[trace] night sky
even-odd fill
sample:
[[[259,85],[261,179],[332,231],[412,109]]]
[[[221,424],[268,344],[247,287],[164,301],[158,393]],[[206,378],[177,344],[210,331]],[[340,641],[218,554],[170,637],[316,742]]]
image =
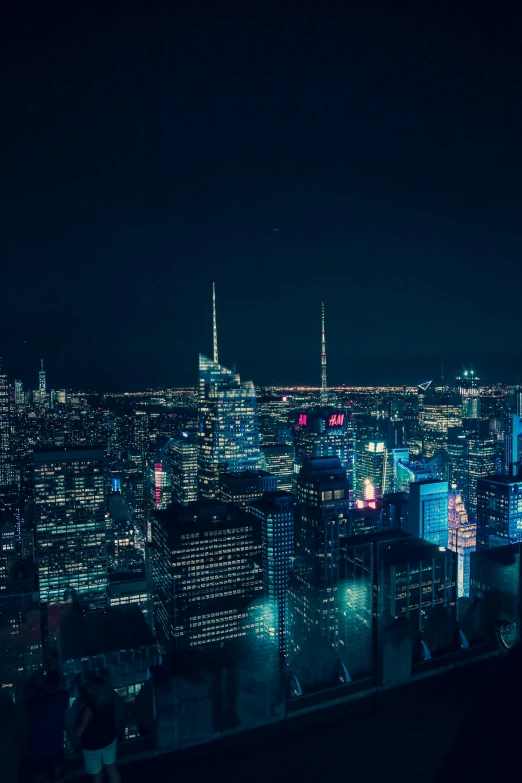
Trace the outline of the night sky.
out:
[[[212,354],[211,287],[216,280],[220,359],[257,383],[320,383],[320,302],[325,299],[330,383],[413,383],[440,375],[441,353],[447,378],[470,362],[487,382],[522,380],[520,260],[522,245],[522,7],[517,3],[476,4],[456,0],[346,3],[302,5],[279,3],[123,3],[74,0],[68,4],[12,2],[2,25],[2,202],[0,304],[0,352],[10,376],[36,387],[39,359],[45,358],[49,386],[114,389],[197,383],[197,352]]]

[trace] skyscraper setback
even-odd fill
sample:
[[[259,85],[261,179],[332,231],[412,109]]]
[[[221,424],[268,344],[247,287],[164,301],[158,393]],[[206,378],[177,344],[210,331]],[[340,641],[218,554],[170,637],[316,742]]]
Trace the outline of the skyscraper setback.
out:
[[[199,491],[203,498],[216,498],[219,494],[219,473],[225,471],[238,472],[261,469],[261,458],[255,386],[251,381],[241,382],[239,374],[200,354],[199,359],[199,428],[200,440],[198,481]],[[214,356],[217,357],[217,337],[214,317]],[[215,300],[213,313],[215,317]]]

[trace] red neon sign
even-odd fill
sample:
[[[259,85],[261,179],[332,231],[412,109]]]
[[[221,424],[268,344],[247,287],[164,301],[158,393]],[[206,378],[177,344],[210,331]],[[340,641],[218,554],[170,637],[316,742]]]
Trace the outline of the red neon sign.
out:
[[[307,422],[307,414],[303,413],[302,412],[299,416],[298,424],[301,426],[306,426]]]
[[[331,426],[342,426],[344,422],[345,413],[341,413],[339,414],[332,414],[329,419],[328,425]]]

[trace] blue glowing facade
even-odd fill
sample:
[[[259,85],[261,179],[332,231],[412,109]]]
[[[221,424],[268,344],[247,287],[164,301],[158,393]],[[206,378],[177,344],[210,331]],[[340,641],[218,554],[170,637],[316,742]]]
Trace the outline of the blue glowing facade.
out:
[[[199,361],[199,431],[200,439],[198,481],[199,492],[202,498],[216,498],[219,494],[219,473],[227,471],[239,473],[244,471],[261,469],[261,458],[255,387],[251,381],[241,383],[240,376],[236,373],[200,354]]]

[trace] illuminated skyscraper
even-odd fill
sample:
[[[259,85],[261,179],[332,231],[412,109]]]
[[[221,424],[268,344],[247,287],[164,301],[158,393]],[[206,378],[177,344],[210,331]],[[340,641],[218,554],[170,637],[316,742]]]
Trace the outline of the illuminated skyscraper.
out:
[[[286,653],[287,643],[287,599],[290,563],[294,553],[294,496],[288,492],[278,491],[266,494],[250,506],[250,513],[261,520],[262,538],[262,556],[264,596],[268,601],[267,610],[270,614],[267,631],[269,639],[277,642],[280,652]]]
[[[152,587],[156,635],[162,651],[166,652],[179,645],[192,647],[239,637],[255,632],[262,592],[261,545],[261,525],[259,519],[236,508],[215,501],[205,500],[183,506],[174,503],[169,509],[152,513]]]
[[[259,470],[261,466],[261,456],[259,438],[255,387],[251,381],[241,383],[239,375],[217,363],[200,354],[199,361],[199,410],[200,432],[199,469],[198,485],[202,498],[216,498],[219,492],[219,473],[227,470],[231,472],[241,472],[247,470]]]
[[[340,575],[340,536],[345,534],[349,523],[349,486],[345,471],[337,457],[322,457],[305,459],[297,480],[297,502],[295,532],[295,549],[296,557],[291,577],[289,606],[291,617],[290,633],[294,652],[301,648],[311,634],[318,634],[337,650],[339,642],[338,590]]]
[[[337,457],[346,470],[352,494],[355,486],[356,476],[355,439],[354,420],[346,408],[318,407],[298,413],[295,431],[296,464],[299,468],[308,457]]]
[[[171,463],[167,456],[172,441],[169,440],[152,461],[149,462],[148,471],[148,481],[149,495],[147,523],[147,541],[151,542],[151,511],[165,509],[172,503],[172,482]]]
[[[477,479],[477,549],[483,549],[495,546],[502,546],[522,540],[522,478],[518,473],[518,464],[512,464],[510,475],[494,475]]]
[[[419,411],[419,425],[422,437],[423,453],[426,458],[432,457],[437,451],[447,448],[448,428],[461,426],[462,420],[462,408],[460,395],[434,391],[430,389],[426,394],[421,395]]]
[[[39,372],[39,391],[42,397],[46,395],[46,373],[43,366],[43,358],[41,361],[41,368]]]
[[[11,432],[10,411],[9,388],[8,381],[6,373],[2,369],[2,362],[0,357],[0,486],[12,484],[14,470],[13,472],[11,445]]]
[[[448,482],[431,479],[410,483],[410,494],[408,504],[407,528],[410,535],[422,538],[441,547],[447,547],[448,543]]]
[[[497,470],[497,446],[495,434],[488,431],[488,422],[475,421],[477,426],[464,430],[464,428],[450,428],[448,432],[448,442],[447,451],[449,459],[449,478],[450,484],[455,486],[461,490],[463,500],[470,517],[474,521],[476,516],[477,500],[477,482],[479,478],[494,474]]]
[[[448,548],[457,553],[457,597],[469,596],[470,584],[470,556],[476,549],[476,523],[470,522],[460,493],[453,489],[448,493]]]
[[[390,475],[390,481],[386,481],[386,473],[388,465],[388,453],[385,441],[372,441],[363,441],[357,445],[357,473],[356,494],[357,500],[373,500],[381,497],[387,490],[392,488],[394,478]]]
[[[172,477],[172,498],[173,502],[185,505],[198,499],[198,439],[194,434],[183,432],[181,437],[172,441],[168,454],[171,463]]]
[[[66,589],[74,589],[81,603],[91,607],[102,606],[106,603],[108,570],[104,462],[104,450],[87,448],[63,449],[49,450],[35,450],[33,457],[37,555],[40,596],[42,604],[54,604],[63,602]]]
[[[23,383],[19,380],[15,380],[15,406],[23,406],[25,402],[25,397],[23,389]]]
[[[475,375],[473,370],[466,371],[456,379],[456,385],[460,394],[462,403],[462,419],[478,419],[480,414],[479,381],[480,379]]]
[[[278,488],[285,491],[292,492],[293,488],[295,455],[295,449],[293,445],[289,444],[283,444],[279,445],[268,445],[262,446],[262,450],[263,469],[277,477]]]

